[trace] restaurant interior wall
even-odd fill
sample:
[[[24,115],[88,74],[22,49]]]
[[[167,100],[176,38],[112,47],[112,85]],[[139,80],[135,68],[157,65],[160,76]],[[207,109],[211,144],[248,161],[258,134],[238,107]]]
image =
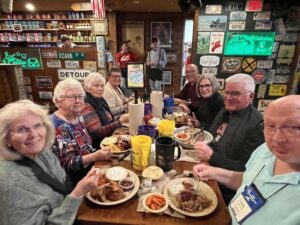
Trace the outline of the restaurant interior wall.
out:
[[[262,112],[269,103],[276,98],[288,94],[293,82],[297,82],[298,78],[293,77],[296,71],[300,71],[298,59],[299,55],[300,40],[299,36],[300,24],[300,11],[299,2],[297,7],[289,1],[264,2],[263,9],[261,12],[247,12],[245,9],[247,1],[208,1],[195,14],[195,24],[193,49],[192,60],[199,68],[201,74],[207,74],[216,75],[220,83],[223,93],[225,79],[233,74],[241,72],[249,74],[255,79],[256,84],[256,96],[254,104]],[[255,40],[251,40],[251,36],[261,38],[260,44],[265,44],[268,37],[264,34],[272,34],[273,31],[275,35],[275,39],[271,51],[271,55],[257,55],[249,53],[244,54],[238,53],[232,53],[228,54],[228,49],[233,46],[233,38],[236,34],[236,42],[240,41],[244,38],[248,39],[246,44],[237,50],[249,50],[251,47],[251,43],[255,43]]]

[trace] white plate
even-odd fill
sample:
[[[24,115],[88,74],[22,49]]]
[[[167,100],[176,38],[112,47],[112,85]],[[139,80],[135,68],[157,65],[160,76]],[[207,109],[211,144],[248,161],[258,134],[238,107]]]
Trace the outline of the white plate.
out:
[[[176,178],[178,179],[171,180],[165,185],[163,193],[164,193],[164,195],[168,196],[169,200],[169,206],[175,210],[176,211],[184,215],[194,217],[200,217],[205,216],[211,213],[216,209],[218,202],[217,196],[216,195],[214,191],[210,186],[203,182],[200,183],[202,184],[199,184],[199,189],[201,189],[201,192],[208,198],[212,200],[212,202],[210,206],[202,211],[196,212],[191,212],[185,211],[177,207],[176,206],[172,201],[172,199],[169,195],[169,189],[170,185],[177,183],[180,183],[184,181],[191,183],[195,182],[195,180],[191,178]]]
[[[195,145],[188,142],[183,141],[177,138],[176,138],[175,134],[183,132],[185,132],[183,131],[189,127],[183,127],[181,128],[180,128],[175,131],[174,132],[174,137],[175,139],[178,143],[180,145],[185,149],[195,149],[194,146]],[[207,131],[204,130],[203,133],[204,131],[204,136],[205,138],[204,143],[208,144],[209,143],[213,140],[213,136]],[[195,130],[200,131],[200,129],[195,128]]]
[[[125,193],[125,197],[122,199],[115,201],[113,201],[101,202],[91,197],[90,193],[89,191],[86,195],[87,199],[88,199],[92,202],[99,205],[109,206],[114,205],[120,204],[127,201],[133,197],[137,192],[139,190],[140,182],[138,176],[133,172],[129,170],[128,169],[129,175],[133,180],[134,182],[134,187],[131,191],[127,192],[123,192]]]
[[[131,148],[129,148],[129,149],[121,151],[113,151],[113,154],[121,154],[131,151]],[[100,146],[100,148],[102,148],[106,146],[110,146],[108,145],[103,145],[101,141]],[[118,138],[119,136],[123,136],[121,135],[114,135],[107,138],[114,137]],[[102,142],[104,140],[103,138]]]

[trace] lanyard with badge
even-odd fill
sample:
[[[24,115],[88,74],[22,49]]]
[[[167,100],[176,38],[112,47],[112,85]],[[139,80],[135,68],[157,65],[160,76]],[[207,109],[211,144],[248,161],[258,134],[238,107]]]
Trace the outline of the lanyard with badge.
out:
[[[266,202],[269,199],[274,195],[276,194],[288,185],[289,184],[286,184],[277,190],[272,194],[266,198],[263,197],[254,183],[255,180],[261,172],[265,166],[264,164],[263,166],[254,178],[249,186],[245,186],[244,191],[243,191],[230,203],[230,207],[238,223],[241,224],[250,216],[260,209]]]

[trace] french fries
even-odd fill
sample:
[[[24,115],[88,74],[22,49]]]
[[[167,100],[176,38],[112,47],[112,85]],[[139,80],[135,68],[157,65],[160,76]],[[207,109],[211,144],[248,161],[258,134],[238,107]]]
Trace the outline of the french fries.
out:
[[[164,199],[162,196],[156,195],[155,194],[150,196],[146,199],[146,204],[150,209],[154,210],[158,210],[162,208],[166,203],[165,197]]]

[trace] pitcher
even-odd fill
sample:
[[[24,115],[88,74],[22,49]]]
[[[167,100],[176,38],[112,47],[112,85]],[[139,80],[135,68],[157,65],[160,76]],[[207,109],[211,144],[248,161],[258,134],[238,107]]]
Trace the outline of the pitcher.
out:
[[[152,140],[149,136],[143,135],[138,135],[131,138],[132,152],[133,165],[134,169],[142,171],[140,170],[142,170],[149,166],[150,154],[150,150],[152,142]]]

